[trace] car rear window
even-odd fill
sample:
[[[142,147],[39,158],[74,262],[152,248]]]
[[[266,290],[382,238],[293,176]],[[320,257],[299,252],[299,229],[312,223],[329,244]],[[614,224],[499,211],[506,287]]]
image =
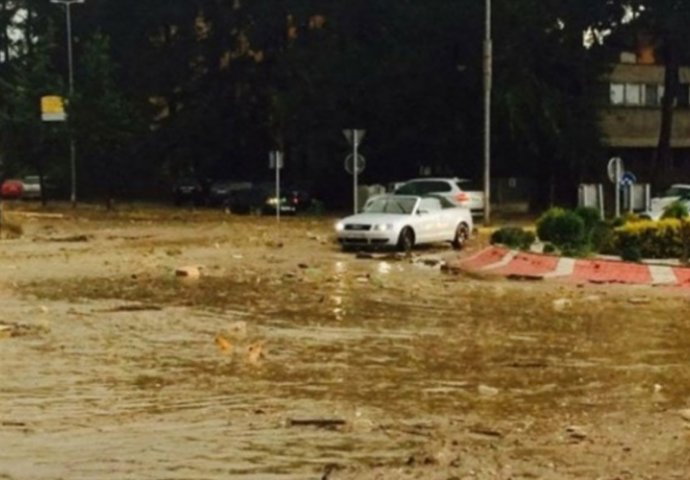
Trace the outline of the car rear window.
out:
[[[450,192],[452,189],[449,183],[440,181],[413,181],[402,186],[394,193],[404,195],[424,195],[430,193],[443,193]]]
[[[480,181],[468,180],[462,180],[456,183],[456,184],[460,190],[467,191],[483,191],[483,186]]]

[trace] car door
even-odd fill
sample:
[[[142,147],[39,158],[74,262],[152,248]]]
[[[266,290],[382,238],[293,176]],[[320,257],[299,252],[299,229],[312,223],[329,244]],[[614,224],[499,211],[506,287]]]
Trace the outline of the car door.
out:
[[[419,229],[418,238],[423,242],[433,242],[441,240],[444,237],[443,230],[442,207],[439,198],[428,197],[421,199],[417,213],[419,225]]]

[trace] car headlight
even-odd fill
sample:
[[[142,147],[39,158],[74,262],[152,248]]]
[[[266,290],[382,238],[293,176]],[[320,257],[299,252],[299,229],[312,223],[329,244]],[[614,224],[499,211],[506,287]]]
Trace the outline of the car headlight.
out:
[[[345,228],[345,226],[343,222],[337,222],[335,226],[336,231],[340,232],[344,230]]]
[[[376,231],[389,231],[393,229],[393,225],[391,224],[376,224],[378,225],[374,225],[373,230]]]

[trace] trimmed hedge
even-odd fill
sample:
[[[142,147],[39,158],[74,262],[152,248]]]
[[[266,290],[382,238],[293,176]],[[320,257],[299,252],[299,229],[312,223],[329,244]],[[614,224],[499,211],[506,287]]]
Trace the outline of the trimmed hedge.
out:
[[[536,237],[534,233],[522,229],[518,227],[504,227],[495,231],[491,236],[491,244],[501,244],[511,248],[517,249],[528,250],[535,241]]]
[[[664,210],[662,217],[664,219],[673,218],[677,219],[681,219],[685,218],[689,216],[688,208],[683,202],[677,201],[667,206]]]
[[[559,208],[552,208],[543,214],[537,222],[537,233],[540,239],[544,242],[548,242],[562,250],[577,250],[584,249],[588,242],[588,233],[585,227],[585,222],[577,213]]]
[[[620,252],[622,256],[629,259],[650,258],[654,259],[667,258],[678,258],[686,260],[690,246],[690,222],[672,218],[667,218],[656,222],[652,221],[640,221],[626,224],[615,229],[613,245],[614,251]]]

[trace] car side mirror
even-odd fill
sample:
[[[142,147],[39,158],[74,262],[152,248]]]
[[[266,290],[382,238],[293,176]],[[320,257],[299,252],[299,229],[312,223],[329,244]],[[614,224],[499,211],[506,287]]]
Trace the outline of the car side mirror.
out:
[[[419,215],[424,215],[429,213],[429,211],[425,210],[418,210],[417,213]]]

